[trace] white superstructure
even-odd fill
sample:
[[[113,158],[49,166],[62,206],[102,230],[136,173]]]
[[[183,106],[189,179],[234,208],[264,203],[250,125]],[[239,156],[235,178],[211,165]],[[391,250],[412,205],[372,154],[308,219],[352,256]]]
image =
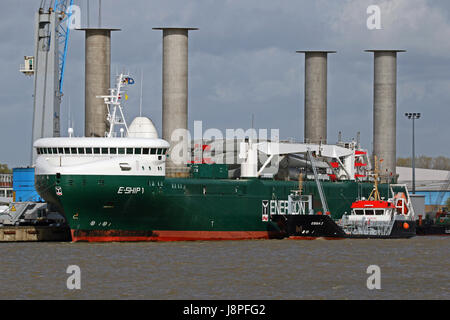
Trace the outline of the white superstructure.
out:
[[[330,178],[342,180],[367,180],[369,172],[371,168],[370,161],[367,155],[367,150],[359,149],[356,143],[350,143],[344,147],[339,145],[313,144],[295,143],[273,142],[266,141],[255,143],[250,139],[240,143],[240,152],[239,157],[244,160],[241,165],[241,177],[257,177],[261,176],[265,169],[270,163],[278,165],[283,156],[311,153],[314,158],[318,158],[329,170],[329,174]],[[259,169],[259,154],[267,155],[267,159]]]
[[[67,174],[88,175],[123,175],[164,176],[166,156],[169,146],[168,142],[158,138],[156,129],[150,119],[143,117],[138,117],[128,129],[123,115],[121,103],[123,97],[121,87],[125,85],[130,78],[124,75],[119,75],[116,89],[111,89],[111,95],[98,97],[103,98],[108,109],[108,120],[110,127],[104,138],[92,137],[45,138],[37,140],[34,144],[37,154],[35,175]],[[114,130],[115,125],[121,125],[126,129],[121,131],[121,136],[117,138]]]
[[[97,175],[150,175],[165,176],[165,163],[166,153],[169,146],[168,142],[161,139],[131,138],[125,137],[123,138],[50,138],[40,139],[35,142],[34,146],[37,150],[36,171],[36,175],[45,174],[74,174]]]

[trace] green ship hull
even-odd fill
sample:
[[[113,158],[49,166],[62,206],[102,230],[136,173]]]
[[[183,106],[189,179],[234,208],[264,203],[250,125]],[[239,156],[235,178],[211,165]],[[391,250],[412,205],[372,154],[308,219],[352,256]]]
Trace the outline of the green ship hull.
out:
[[[282,214],[286,210],[288,196],[294,190],[298,190],[298,182],[258,179],[209,179],[136,176],[55,175],[36,175],[36,188],[40,195],[48,202],[56,206],[66,217],[71,230],[73,241],[148,241],[254,239],[281,238],[287,235],[282,223],[263,218],[268,209],[263,206],[270,201],[270,209]],[[373,187],[372,183],[359,183],[352,181],[343,182],[322,182],[332,219],[339,219],[345,212],[349,212],[351,204],[359,196],[368,197]],[[303,184],[303,194],[311,194],[313,198],[313,209],[320,212],[322,208],[316,182],[306,180]],[[387,196],[388,185],[381,185],[380,189],[382,196]]]

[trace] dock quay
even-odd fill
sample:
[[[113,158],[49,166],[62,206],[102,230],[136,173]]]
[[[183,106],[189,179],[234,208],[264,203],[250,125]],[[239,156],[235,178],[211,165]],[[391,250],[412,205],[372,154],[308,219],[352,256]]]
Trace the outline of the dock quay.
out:
[[[60,242],[61,241],[71,241],[70,229],[66,226],[2,226],[0,229],[0,242],[13,242],[54,241]]]

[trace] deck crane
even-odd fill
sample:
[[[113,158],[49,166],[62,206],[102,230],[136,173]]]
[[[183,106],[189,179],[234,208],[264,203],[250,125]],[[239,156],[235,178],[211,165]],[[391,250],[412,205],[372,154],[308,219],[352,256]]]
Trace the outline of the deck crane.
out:
[[[64,75],[68,46],[73,0],[50,0],[48,6],[46,5],[47,1],[41,0],[41,4],[35,19],[35,49],[34,56],[26,56],[24,64],[20,66],[20,71],[26,75],[30,76],[34,75],[33,114],[32,138],[31,145],[37,139],[45,137],[56,137],[60,136],[60,106],[63,93],[63,87]],[[32,147],[31,150],[31,165],[35,163],[36,154]]]

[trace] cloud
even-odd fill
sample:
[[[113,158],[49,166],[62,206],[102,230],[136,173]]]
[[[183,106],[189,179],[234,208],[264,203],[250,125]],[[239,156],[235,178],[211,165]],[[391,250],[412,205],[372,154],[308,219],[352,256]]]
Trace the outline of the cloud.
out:
[[[424,113],[416,127],[417,152],[429,155],[450,154],[445,133],[448,125],[450,98],[450,79],[448,74],[450,23],[449,18],[450,2],[442,0],[427,1],[423,0],[349,0],[345,1],[323,0],[310,1],[288,0],[283,1],[239,0],[158,1],[136,0],[130,1],[110,0],[111,5],[103,6],[102,24],[123,29],[112,36],[112,73],[125,68],[132,72],[136,80],[140,80],[140,71],[144,70],[144,114],[150,117],[161,131],[161,89],[162,39],[160,31],[152,31],[153,26],[183,26],[200,27],[199,31],[191,32],[189,41],[189,122],[191,127],[193,120],[203,120],[207,127],[224,128],[248,128],[254,114],[256,126],[262,128],[279,128],[281,138],[293,137],[303,140],[304,56],[295,53],[296,50],[319,49],[338,50],[337,54],[329,55],[328,64],[328,142],[336,142],[338,131],[342,131],[345,138],[355,137],[357,131],[361,131],[361,140],[365,148],[372,149],[373,57],[362,50],[373,48],[394,48],[407,49],[406,53],[398,54],[398,93],[397,136],[399,156],[410,156],[410,124],[403,116],[404,112],[416,111]],[[17,71],[24,55],[33,55],[34,17],[38,3],[27,0],[4,0],[0,18],[0,66],[4,77],[0,78],[0,162],[6,162],[11,166],[28,164],[31,128],[33,83]],[[82,135],[84,128],[84,38],[82,31],[71,32],[62,107],[61,132],[67,132],[69,96],[76,135]],[[368,30],[366,25],[368,5],[380,5],[382,30]],[[125,109],[128,122],[139,113],[139,82],[129,92],[130,98]],[[91,9],[91,24],[95,26],[97,14],[94,0]],[[83,11],[83,25],[87,24],[85,0],[77,2]]]
[[[448,52],[450,48],[450,43],[442,40],[450,38],[450,22],[441,7],[433,5],[431,1],[421,0],[385,0],[381,1],[367,0],[352,0],[343,2],[336,2],[330,11],[337,14],[329,16],[328,22],[336,44],[343,43],[347,46],[365,46],[369,48],[404,48],[419,54],[435,57],[448,57]],[[371,5],[378,5],[381,13],[381,30],[369,30],[366,25],[369,16],[366,12],[367,7]],[[323,6],[330,3],[321,0]]]

